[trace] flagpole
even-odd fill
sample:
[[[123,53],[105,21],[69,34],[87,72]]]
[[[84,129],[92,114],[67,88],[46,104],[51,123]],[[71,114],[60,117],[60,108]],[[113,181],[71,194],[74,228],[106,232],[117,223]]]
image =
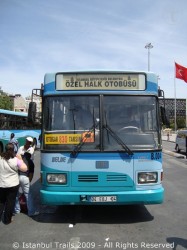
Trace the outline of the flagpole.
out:
[[[175,134],[177,129],[176,116],[176,66],[173,67],[175,67],[174,70],[174,118],[175,132]],[[175,66],[175,61],[174,64]]]
[[[176,113],[176,105],[177,107],[176,102],[176,80],[174,77],[174,99],[175,105],[174,103],[175,107],[174,110],[175,124],[175,134],[177,129],[176,115],[177,111]]]

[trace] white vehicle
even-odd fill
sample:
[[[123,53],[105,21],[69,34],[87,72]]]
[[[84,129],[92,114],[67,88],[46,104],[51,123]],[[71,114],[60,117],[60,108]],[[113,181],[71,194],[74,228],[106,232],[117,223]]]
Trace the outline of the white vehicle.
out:
[[[178,152],[182,151],[180,150],[186,151],[186,144],[187,130],[181,130],[179,131],[178,132],[176,138],[176,143],[175,150]]]

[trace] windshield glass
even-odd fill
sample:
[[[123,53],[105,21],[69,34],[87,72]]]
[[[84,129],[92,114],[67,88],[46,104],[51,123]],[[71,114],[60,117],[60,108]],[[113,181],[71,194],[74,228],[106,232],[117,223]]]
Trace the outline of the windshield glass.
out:
[[[105,96],[103,105],[104,109],[104,123],[110,127],[131,150],[150,149],[155,149],[159,147],[159,141],[158,143],[159,133],[159,128],[157,116],[157,101],[155,97],[145,96]],[[105,150],[120,150],[121,146],[110,135],[106,129],[104,132],[104,140]]]
[[[99,138],[98,126],[99,122],[99,96],[64,96],[59,97],[47,97],[44,102],[44,129],[45,133],[44,138],[44,148],[48,149],[67,150],[73,150],[75,146],[84,141],[84,143],[81,150],[86,151],[94,150],[98,150]]]
[[[158,118],[157,101],[156,97],[148,96],[117,96],[111,95],[89,96],[83,95],[85,96],[60,96],[46,97],[44,101],[44,138],[43,149],[71,151],[77,147],[79,151],[117,151],[121,150],[125,151],[127,147],[131,150],[142,150],[158,149],[160,146],[160,138]],[[120,144],[117,138],[121,139]]]

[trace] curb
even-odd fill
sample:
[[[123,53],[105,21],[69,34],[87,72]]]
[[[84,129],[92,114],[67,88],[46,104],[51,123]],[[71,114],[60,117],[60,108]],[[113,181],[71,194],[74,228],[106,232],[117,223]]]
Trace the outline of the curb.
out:
[[[164,150],[163,148],[162,152],[169,155],[173,156],[177,158],[185,158],[187,157],[178,153],[173,152],[168,150]]]
[[[175,143],[175,141],[171,140],[167,141],[169,140],[162,139],[162,141],[170,142],[171,143]]]

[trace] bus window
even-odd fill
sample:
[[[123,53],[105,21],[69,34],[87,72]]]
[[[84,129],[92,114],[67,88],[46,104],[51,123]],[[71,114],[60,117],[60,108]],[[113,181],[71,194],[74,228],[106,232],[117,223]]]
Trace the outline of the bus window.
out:
[[[120,96],[116,97],[112,96],[107,96],[104,98],[105,114],[105,122],[120,136],[131,150],[134,149],[138,150],[155,148],[154,149],[158,148],[160,144],[159,138],[159,134],[158,120],[156,115],[157,113],[157,102],[156,98],[152,97],[146,97],[140,96],[136,97],[136,103],[133,96]],[[105,148],[109,150],[121,150],[120,145],[116,143],[113,139],[109,137],[107,132],[105,132]]]
[[[44,102],[46,107],[44,114],[45,120],[44,129],[46,133],[52,132],[60,134],[65,139],[64,135],[67,134],[66,138],[72,134],[76,134],[78,135],[73,137],[80,141],[83,136],[84,132],[85,132],[92,128],[99,118],[99,97],[93,96],[88,97],[84,96],[66,96],[62,97],[47,97]],[[50,144],[44,144],[44,148],[51,148],[51,149],[55,147],[60,148],[66,150],[71,150],[75,147],[75,143],[71,142],[73,143],[67,142],[69,143],[60,143],[54,146]],[[82,150],[88,151],[91,150],[99,150],[96,146],[99,142],[99,135],[97,131],[97,136],[93,137],[95,138],[93,143],[88,143],[83,146]]]

